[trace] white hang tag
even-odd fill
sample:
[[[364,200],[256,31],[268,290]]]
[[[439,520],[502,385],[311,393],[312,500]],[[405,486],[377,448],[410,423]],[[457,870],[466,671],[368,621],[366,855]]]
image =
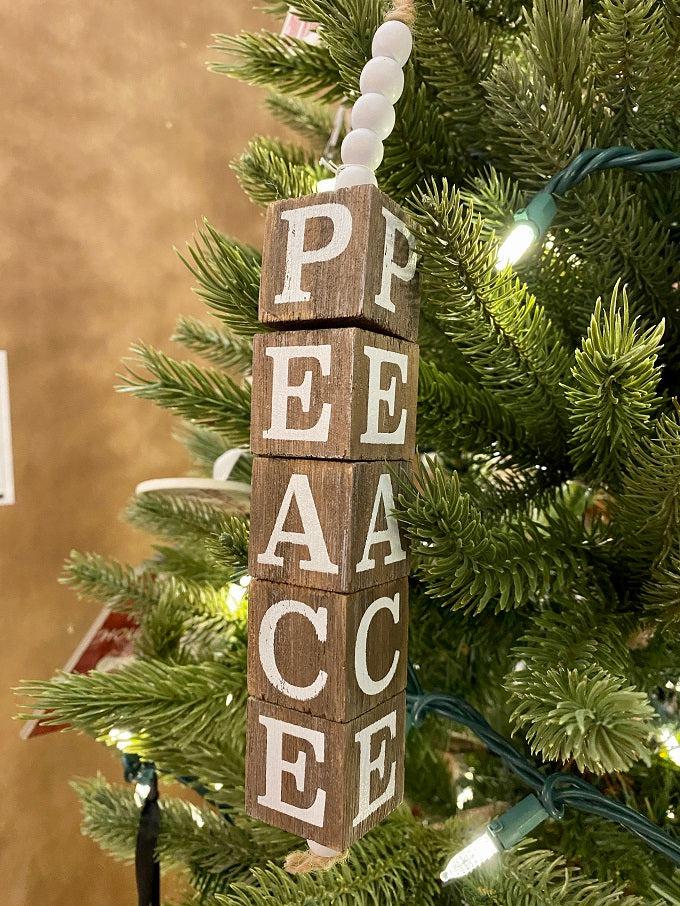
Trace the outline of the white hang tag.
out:
[[[145,493],[165,493],[192,496],[210,497],[229,503],[234,510],[247,513],[249,509],[251,488],[248,483],[230,480],[229,477],[236,463],[245,451],[241,449],[233,449],[221,454],[213,465],[213,478],[186,477],[150,479],[137,485],[135,492],[138,496]]]
[[[0,350],[0,505],[13,505],[15,501],[13,462],[11,427],[9,389],[8,362],[6,351]]]
[[[213,463],[212,478],[216,480],[223,481],[228,480],[236,464],[245,451],[240,448],[224,451]]]

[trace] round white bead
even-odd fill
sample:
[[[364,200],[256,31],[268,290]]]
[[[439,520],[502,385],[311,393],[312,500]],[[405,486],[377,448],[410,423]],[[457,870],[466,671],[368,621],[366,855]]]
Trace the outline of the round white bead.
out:
[[[359,129],[363,128],[372,130],[381,140],[385,140],[391,133],[394,128],[396,115],[394,108],[388,99],[382,94],[371,92],[359,97],[352,108],[351,119],[352,129]]]
[[[341,157],[343,164],[364,166],[376,170],[382,161],[384,151],[382,142],[376,133],[366,128],[360,128],[349,132],[345,137],[341,146]]]
[[[356,165],[346,165],[340,167],[336,173],[335,184],[336,189],[369,184],[377,186],[377,180],[373,171],[367,167]]]
[[[411,53],[413,44],[412,32],[405,23],[398,21],[388,21],[381,24],[375,33],[372,44],[372,57],[385,56],[392,58],[402,67],[406,64]]]
[[[341,854],[340,852],[312,841],[310,838],[307,842],[310,852],[318,856],[329,858],[335,857]]]
[[[360,78],[360,89],[362,94],[376,92],[382,94],[393,104],[398,100],[402,93],[404,86],[404,74],[399,64],[392,58],[385,56],[378,56],[367,62],[362,71]]]

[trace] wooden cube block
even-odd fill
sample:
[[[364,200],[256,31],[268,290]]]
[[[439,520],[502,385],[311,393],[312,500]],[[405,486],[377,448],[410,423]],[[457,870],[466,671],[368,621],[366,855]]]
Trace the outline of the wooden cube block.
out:
[[[348,723],[338,723],[249,698],[246,767],[246,811],[253,817],[341,852],[382,820],[401,802],[403,795],[405,721],[405,694],[400,694]]]
[[[408,217],[402,209],[375,187],[366,185],[277,202],[269,205],[266,221],[258,319],[264,323],[281,325],[322,321],[360,324],[409,340],[417,339],[419,308],[419,280],[416,270],[415,240]]]
[[[418,347],[414,344],[351,327],[263,334],[254,338],[251,422],[251,448],[254,453],[272,456],[292,456],[350,460],[409,459],[414,453],[418,371]]]
[[[251,696],[335,721],[348,722],[406,688],[408,619],[408,579],[404,578],[349,595],[253,580],[248,591],[248,691]]]
[[[265,458],[259,456],[253,461],[249,567],[250,576],[298,586],[317,588],[347,594],[408,575],[408,564],[406,540],[393,513],[397,479],[408,474],[408,463],[349,463],[330,461]]]

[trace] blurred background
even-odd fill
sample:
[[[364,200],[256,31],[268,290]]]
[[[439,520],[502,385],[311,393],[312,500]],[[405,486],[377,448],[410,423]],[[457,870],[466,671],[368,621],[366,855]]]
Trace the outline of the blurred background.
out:
[[[137,481],[187,473],[184,451],[171,438],[173,419],[151,405],[114,393],[115,375],[131,342],[140,338],[166,349],[178,313],[199,314],[203,308],[190,291],[191,278],[172,250],[185,244],[202,216],[245,241],[259,243],[263,216],[241,194],[227,166],[252,134],[273,131],[259,92],[205,71],[211,34],[257,28],[266,23],[247,0],[201,0],[190,4],[176,0],[50,0],[5,1],[0,46],[1,213],[0,218],[0,349],[8,350],[15,462],[16,506],[0,507],[1,766],[0,869],[3,906],[116,906],[136,902],[132,869],[116,864],[79,833],[79,810],[68,779],[103,772],[114,781],[122,778],[118,761],[94,742],[69,732],[21,742],[12,688],[23,678],[46,678],[64,664],[98,611],[57,584],[62,562],[72,548],[104,552],[135,563],[149,551],[145,538],[120,522],[119,514]]]

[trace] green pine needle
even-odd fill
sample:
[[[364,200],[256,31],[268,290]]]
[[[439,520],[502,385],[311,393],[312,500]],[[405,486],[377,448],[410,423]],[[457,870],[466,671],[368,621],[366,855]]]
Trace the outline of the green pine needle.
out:
[[[126,383],[117,389],[145,399],[151,399],[162,407],[172,410],[182,417],[217,431],[229,439],[233,446],[248,447],[250,428],[250,389],[247,385],[239,386],[229,377],[215,370],[202,369],[188,361],[181,362],[145,344],[140,343],[131,347],[137,359],[128,364],[127,371],[122,377]]]
[[[509,684],[515,706],[511,721],[525,732],[533,752],[540,752],[545,760],[566,762],[573,759],[580,770],[607,773],[626,770],[639,759],[648,760],[650,756],[649,741],[654,713],[646,694],[635,690],[622,679],[597,670],[585,671],[556,666],[542,672],[523,669],[513,674]]]
[[[252,344],[249,340],[223,330],[217,329],[195,318],[183,316],[178,320],[172,339],[182,344],[188,349],[197,353],[211,363],[228,370],[234,369],[244,376],[250,373],[252,362]]]
[[[572,369],[573,385],[564,389],[572,406],[569,418],[574,426],[572,438],[572,455],[576,469],[593,482],[616,486],[627,463],[628,452],[650,434],[653,416],[660,403],[657,392],[661,371],[657,364],[665,324],[641,331],[635,321],[631,322],[626,291],[617,287],[612,296],[608,311],[603,311],[602,301],[598,299],[587,335],[575,356],[575,365]]]
[[[181,259],[197,281],[196,293],[208,306],[214,315],[222,321],[230,331],[238,336],[251,337],[263,328],[258,321],[258,303],[261,257],[256,250],[225,236],[205,221],[193,244],[188,244],[188,256],[179,255]]]

